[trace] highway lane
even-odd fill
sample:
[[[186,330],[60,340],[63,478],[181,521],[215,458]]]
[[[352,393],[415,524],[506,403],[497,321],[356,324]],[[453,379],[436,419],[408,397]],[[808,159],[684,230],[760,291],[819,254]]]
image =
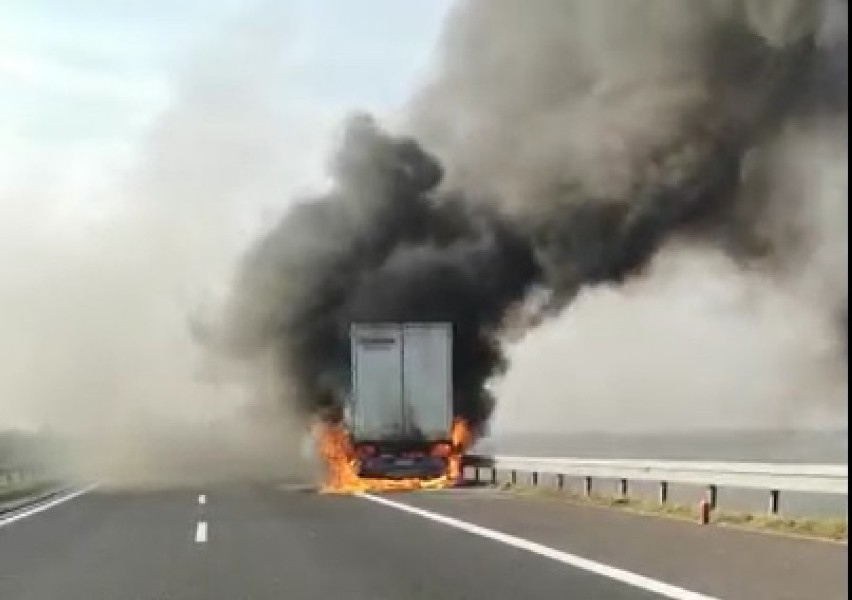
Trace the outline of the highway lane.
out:
[[[552,548],[570,551],[579,555],[727,600],[771,599],[776,600],[838,600],[848,598],[848,546],[844,544],[775,535],[715,526],[701,526],[694,522],[640,515],[605,508],[575,505],[555,498],[523,496],[487,488],[462,488],[440,494],[418,493],[404,497],[405,504],[540,542]]]
[[[237,600],[346,598],[380,600],[540,598],[617,599],[658,599],[662,596],[543,556],[362,498],[319,496],[304,488],[263,485],[236,485],[211,488],[141,492],[96,491],[0,528],[0,598],[7,600]],[[612,535],[611,529],[595,532],[576,524],[574,539],[542,533],[563,531],[557,523],[545,525],[555,514],[515,499],[504,499],[497,510],[483,495],[479,514],[468,492],[392,495],[392,501],[421,506],[465,518],[565,550],[588,550],[589,537]],[[646,538],[647,553],[665,556],[666,548],[654,548]],[[535,526],[518,526],[519,513],[526,513]],[[653,562],[631,564],[655,571]],[[610,549],[613,559],[623,560],[623,553]],[[711,580],[725,580],[726,573],[715,573]],[[593,557],[604,562],[608,557],[600,553]],[[752,598],[777,597],[763,594]]]
[[[320,496],[297,489],[283,490],[268,486],[236,486],[202,490],[173,490],[154,492],[93,492],[0,528],[0,599],[9,600],[160,600],[322,599],[333,598],[387,600],[518,598],[652,599],[660,596],[609,579],[358,498]],[[206,540],[198,542],[198,523],[207,523]]]
[[[197,583],[201,572],[190,529],[195,524],[196,512],[187,492],[169,492],[123,494],[91,493],[0,528],[0,598],[11,600],[88,599],[92,600],[199,597]]]

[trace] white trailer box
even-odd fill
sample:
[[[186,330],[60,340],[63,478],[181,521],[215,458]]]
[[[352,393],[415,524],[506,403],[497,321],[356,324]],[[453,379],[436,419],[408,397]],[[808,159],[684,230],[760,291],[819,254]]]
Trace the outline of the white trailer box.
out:
[[[353,324],[351,330],[352,388],[348,410],[348,427],[353,440],[377,442],[390,441],[444,441],[449,439],[452,422],[452,325],[447,323],[382,323],[378,324]]]

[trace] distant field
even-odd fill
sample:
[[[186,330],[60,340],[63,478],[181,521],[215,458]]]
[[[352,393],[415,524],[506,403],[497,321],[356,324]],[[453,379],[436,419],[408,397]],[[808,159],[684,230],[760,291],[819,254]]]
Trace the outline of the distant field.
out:
[[[605,458],[651,458],[681,460],[753,461],[762,462],[846,463],[848,454],[848,429],[838,429],[829,431],[790,430],[786,431],[712,431],[669,433],[512,433],[495,432],[476,446],[484,452],[538,456],[548,455]]]

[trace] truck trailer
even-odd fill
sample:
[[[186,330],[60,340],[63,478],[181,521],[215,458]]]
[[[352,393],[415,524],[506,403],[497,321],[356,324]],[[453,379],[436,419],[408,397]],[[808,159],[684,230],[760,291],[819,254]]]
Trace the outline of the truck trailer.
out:
[[[423,478],[436,477],[446,473],[451,445],[453,411],[452,400],[452,325],[447,323],[361,323],[351,325],[351,392],[345,404],[344,418],[358,462],[358,476],[363,477],[404,478],[414,477]]]

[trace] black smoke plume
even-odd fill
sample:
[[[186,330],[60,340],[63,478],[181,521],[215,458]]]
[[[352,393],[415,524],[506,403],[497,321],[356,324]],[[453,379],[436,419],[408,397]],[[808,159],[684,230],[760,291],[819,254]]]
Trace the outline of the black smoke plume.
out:
[[[302,203],[288,214],[246,257],[238,284],[244,304],[238,308],[237,331],[230,344],[249,353],[271,349],[288,380],[296,382],[296,396],[307,412],[334,408],[349,384],[349,325],[354,322],[435,321],[451,322],[454,327],[454,413],[481,425],[492,410],[492,401],[483,384],[504,366],[498,336],[505,312],[514,303],[521,301],[530,284],[538,278],[538,268],[527,240],[494,211],[464,202],[461,198],[433,193],[442,178],[442,167],[411,139],[391,137],[379,129],[369,116],[355,116],[348,123],[332,167],[333,189],[328,195]]]
[[[622,3],[544,1],[517,14],[515,2],[464,2],[451,22],[444,73],[413,102],[412,127],[445,159],[447,170],[413,138],[388,135],[367,115],[350,118],[333,162],[331,192],[297,205],[249,251],[237,279],[225,340],[229,350],[248,357],[271,352],[283,378],[295,386],[294,396],[308,414],[335,407],[349,383],[348,329],[356,321],[451,321],[454,326],[454,411],[481,429],[494,405],[484,384],[506,366],[499,342],[508,318],[535,288],[548,291],[548,311],[562,310],[584,285],[621,281],[640,272],[659,248],[674,236],[710,241],[746,262],[787,252],[789,245],[760,228],[773,208],[769,188],[761,185],[761,149],[780,136],[786,124],[828,113],[845,115],[846,84],[837,80],[836,48],[818,44],[818,15],[813,2],[624,2],[622,16],[612,14]],[[624,152],[609,163],[583,154],[583,110],[623,129]],[[608,58],[597,62],[572,37],[581,38],[577,23],[599,10],[626,30],[594,46]],[[625,80],[610,82],[608,72],[595,72],[599,62]],[[518,53],[508,58],[496,51],[504,42]],[[615,68],[610,54],[637,70]],[[504,59],[506,72],[495,69],[494,53]],[[612,173],[628,173],[614,185]],[[674,25],[663,22],[675,13]]]

